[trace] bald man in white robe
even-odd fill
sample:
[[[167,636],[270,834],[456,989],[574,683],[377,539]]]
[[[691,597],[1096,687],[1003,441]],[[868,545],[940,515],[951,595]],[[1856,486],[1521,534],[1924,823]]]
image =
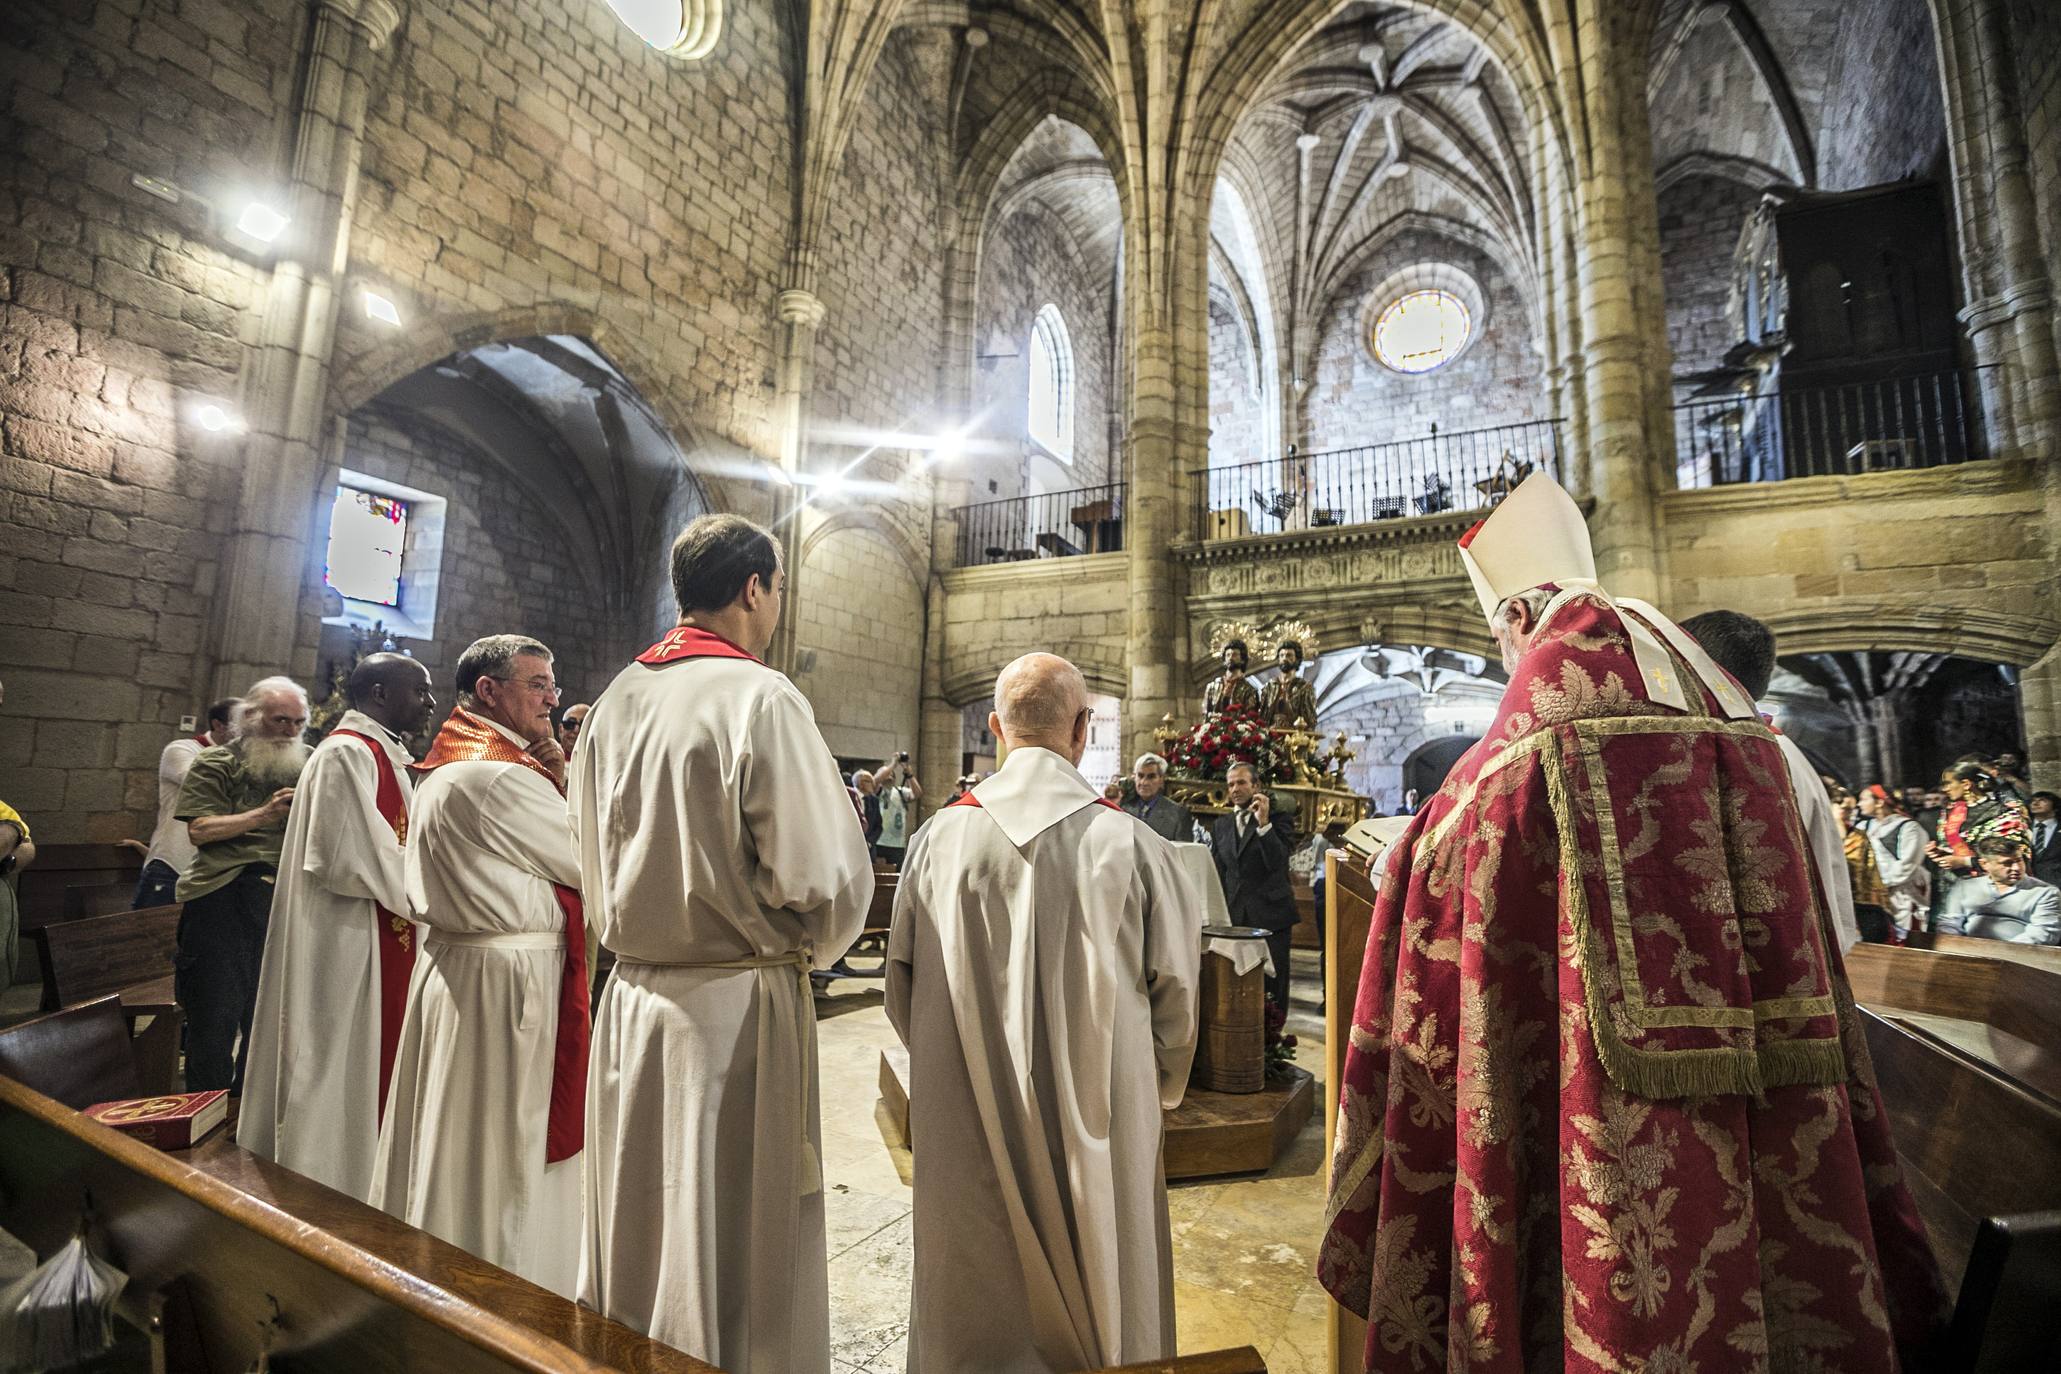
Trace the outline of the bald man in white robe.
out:
[[[829,1374],[827,1258],[811,968],[832,965],[858,937],[873,893],[872,866],[844,786],[805,699],[785,676],[760,661],[780,616],[779,546],[762,530],[732,515],[696,519],[676,542],[671,567],[681,623],[616,677],[587,716],[569,772],[569,802],[586,912],[617,961],[595,1018],[588,1101],[580,1302],[734,1374]]]
[[[1200,926],[1227,918],[1206,850],[1171,843],[1104,799],[1078,772],[1090,716],[1082,674],[1063,658],[1037,653],[1014,662],[999,678],[990,729],[1008,746],[1002,769],[931,820],[915,837],[899,884],[888,953],[886,1011],[910,1054],[915,1240],[908,1374],[1076,1370],[1172,1358],[1175,1352],[1171,1241],[1161,1157],[1164,1111],[1180,1103],[1196,1045]]]

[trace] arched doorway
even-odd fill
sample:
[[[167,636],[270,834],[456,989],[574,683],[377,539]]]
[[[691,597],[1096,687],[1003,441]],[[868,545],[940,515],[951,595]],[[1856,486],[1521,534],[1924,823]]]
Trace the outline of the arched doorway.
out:
[[[1479,735],[1459,734],[1431,740],[1417,747],[1405,760],[1402,771],[1405,793],[1415,790],[1420,804],[1440,787],[1453,766],[1468,748],[1479,741]]]

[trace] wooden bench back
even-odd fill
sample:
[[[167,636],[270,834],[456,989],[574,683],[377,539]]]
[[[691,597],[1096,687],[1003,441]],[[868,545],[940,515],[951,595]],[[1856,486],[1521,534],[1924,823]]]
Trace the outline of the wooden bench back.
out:
[[[875,887],[863,929],[867,931],[886,931],[890,927],[893,908],[898,886],[898,873],[875,872]]]
[[[171,974],[178,924],[183,907],[175,904],[46,925],[32,933],[43,956],[45,1011],[115,992]]]
[[[1862,944],[1848,952],[1845,962],[1856,1000],[1864,1004],[1982,1022],[2061,1056],[2061,971],[1992,956],[1986,951],[1966,953],[1960,943],[1950,952]],[[1975,945],[1997,945],[1991,941],[1968,941]]]
[[[35,862],[20,874],[18,896],[23,932],[32,931],[44,925],[85,915],[100,914],[109,893],[119,894],[121,906],[131,900],[142,866],[142,857],[126,846],[111,844],[38,844]]]

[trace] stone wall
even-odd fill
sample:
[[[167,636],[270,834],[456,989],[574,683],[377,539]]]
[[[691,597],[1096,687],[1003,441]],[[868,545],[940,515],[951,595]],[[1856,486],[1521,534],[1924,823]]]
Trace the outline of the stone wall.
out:
[[[1404,765],[1415,751],[1438,738],[1479,734],[1479,725],[1470,730],[1466,723],[1428,720],[1425,712],[1432,704],[1479,703],[1492,709],[1500,698],[1501,688],[1493,683],[1441,692],[1436,698],[1428,698],[1408,685],[1390,694],[1376,697],[1360,696],[1340,707],[1320,710],[1318,732],[1326,738],[1343,729],[1357,758],[1346,766],[1349,789],[1372,800],[1378,814],[1396,814],[1401,810],[1404,788]]]
[[[943,613],[932,632],[941,636],[943,698],[955,708],[990,696],[998,671],[1019,655],[1035,650],[1057,653],[1083,669],[1092,691],[1120,696],[1124,687],[1128,604],[1127,554],[1117,553],[950,570],[943,574]]]
[[[2043,0],[2010,0],[2011,28],[2018,79],[2020,105],[2024,116],[2029,168],[2040,216],[2044,219],[2047,269],[2050,280],[2061,280],[2061,8]]]
[[[1110,420],[1112,401],[1111,281],[1093,271],[1063,220],[1033,199],[995,226],[983,242],[974,331],[976,354],[973,397],[975,413],[983,418],[975,433],[988,442],[968,463],[976,501],[1088,486],[1111,480]],[[1035,449],[1028,439],[1027,397],[1030,332],[1036,312],[1048,302],[1057,306],[1071,342],[1075,362],[1072,464],[1061,463]]]
[[[1682,178],[1659,193],[1659,206],[1662,262],[1669,339],[1675,376],[1718,368],[1727,349],[1739,339],[1735,324],[1726,317],[1733,276],[1733,256],[1742,228],[1761,198],[1758,190],[1731,179],[1693,174]]]
[[[1829,56],[1822,123],[1818,136],[1818,185],[1829,190],[1854,189],[1919,175],[1942,174],[1945,168],[1945,126],[1938,52],[1927,0],[1854,0],[1843,7],[1836,45]]]
[[[1660,501],[1661,531],[1671,586],[1662,604],[1679,618],[1722,607],[1757,615],[1776,629],[1784,654],[1843,649],[1926,650],[2024,666],[2039,658],[2061,632],[2061,615],[2049,595],[2054,540],[2037,469],[2030,463],[1997,460],[1923,471],[1809,479],[1666,494]]]
[[[1344,281],[1321,315],[1311,386],[1302,404],[1302,451],[1319,452],[1425,436],[1435,427],[1447,433],[1529,421],[1550,414],[1529,316],[1513,283],[1488,257],[1451,241],[1413,232],[1401,235],[1370,257]],[[1435,371],[1413,376],[1396,373],[1372,356],[1367,332],[1386,300],[1367,311],[1368,295],[1399,270],[1428,262],[1452,263],[1480,286],[1486,310],[1473,323],[1474,339],[1462,355]]]
[[[804,556],[804,585],[820,590],[801,599],[798,641],[803,656],[794,680],[812,703],[818,723],[834,755],[883,762],[899,749],[916,750],[918,693],[923,643],[923,596],[917,578],[893,543],[874,530],[846,527],[826,533]]]
[[[1272,419],[1262,393],[1254,389],[1255,367],[1252,343],[1234,312],[1213,294],[1209,304],[1210,411],[1209,466],[1213,467],[1234,466],[1263,461],[1267,456],[1266,431]]]

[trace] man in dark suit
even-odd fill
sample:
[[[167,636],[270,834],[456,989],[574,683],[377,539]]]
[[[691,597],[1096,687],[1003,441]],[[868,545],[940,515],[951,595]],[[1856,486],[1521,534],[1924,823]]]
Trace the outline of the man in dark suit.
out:
[[[1274,975],[1267,980],[1267,997],[1285,1012],[1288,1006],[1290,934],[1299,917],[1289,878],[1289,859],[1296,842],[1291,821],[1274,813],[1270,797],[1259,788],[1255,770],[1249,764],[1233,764],[1227,774],[1227,798],[1233,810],[1215,821],[1211,834],[1211,848],[1233,924],[1267,930]]]
[[[2061,797],[2050,791],[2042,791],[2032,794],[2030,804],[2031,875],[2043,882],[2061,887]]]
[[[1156,753],[1146,753],[1135,760],[1133,776],[1134,791],[1121,802],[1122,809],[1140,818],[1154,832],[1171,841],[1192,843],[1195,839],[1193,818],[1187,807],[1175,801],[1163,791],[1167,761]]]

